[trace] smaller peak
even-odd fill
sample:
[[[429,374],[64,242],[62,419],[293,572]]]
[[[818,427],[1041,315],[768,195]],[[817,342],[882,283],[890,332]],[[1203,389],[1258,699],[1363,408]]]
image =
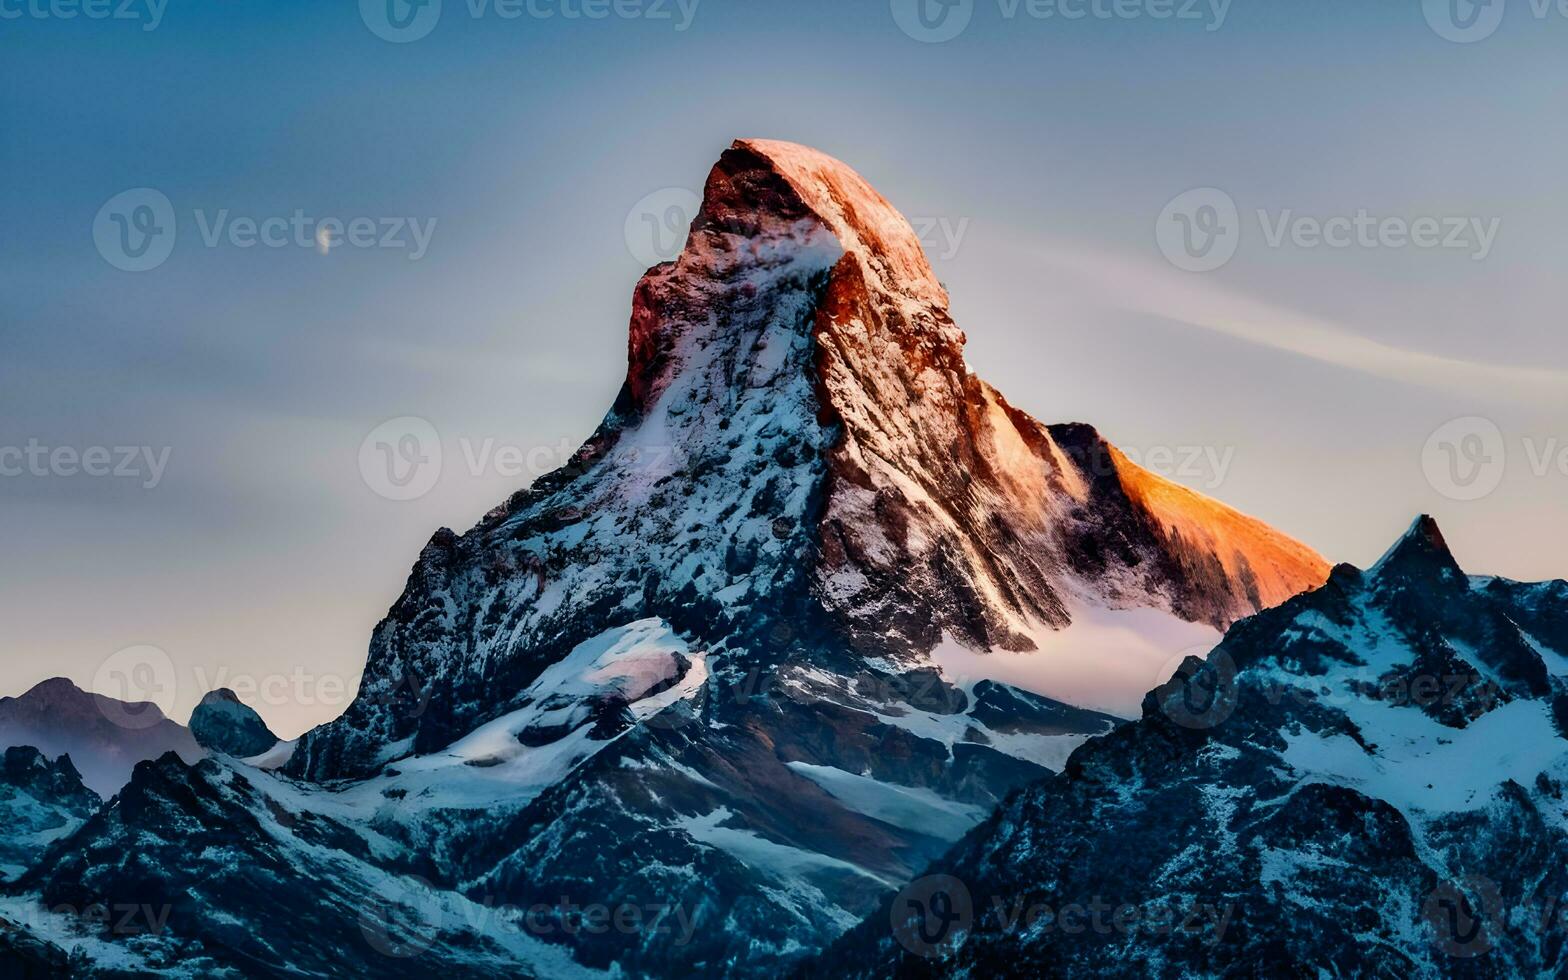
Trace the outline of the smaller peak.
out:
[[[81,786],[82,777],[68,754],[61,754],[53,761],[39,749],[30,745],[21,745],[6,748],[0,761],[0,771],[13,785],[26,786],[44,785],[39,781],[52,778],[65,780],[67,786]],[[54,782],[56,788],[61,784]]]
[[[1431,516],[1423,514],[1416,518],[1407,530],[1368,572],[1377,578],[1389,574],[1407,574],[1412,572],[1447,573],[1463,578],[1464,574],[1451,552],[1441,529]]]
[[[30,745],[20,745],[6,748],[4,752],[4,767],[9,772],[21,772],[30,769],[47,767],[48,763],[47,759],[39,749]]]
[[[1406,538],[1413,537],[1435,542],[1447,550],[1441,530],[1433,517],[1427,514],[1420,514],[1412,523],[1405,533]]]
[[[193,767],[185,762],[177,751],[170,749],[155,758],[146,758],[136,762],[133,768],[131,780],[126,784],[126,788],[152,781],[178,778]]]
[[[62,676],[58,676],[39,682],[28,692],[72,691],[81,692],[81,688],[68,678]]]
[[[230,689],[219,689],[208,693],[191,715],[188,725],[192,735],[203,748],[240,758],[247,758],[259,755],[269,750],[279,741],[256,711],[242,701]]]
[[[19,696],[21,700],[50,704],[66,704],[74,702],[86,702],[89,698],[89,694],[69,679],[64,677],[54,677],[38,683]]]
[[[1356,583],[1361,581],[1364,574],[1363,570],[1356,566],[1347,562],[1341,562],[1334,565],[1330,570],[1329,581],[1343,583]]]
[[[62,753],[55,761],[54,765],[57,771],[67,775],[79,782],[82,778],[80,772],[75,765],[69,753]]]
[[[1426,514],[1420,514],[1395,543],[1373,567],[1374,569],[1381,566],[1397,553],[1411,549],[1418,549],[1423,552],[1448,554],[1448,548],[1444,537],[1434,518]]]

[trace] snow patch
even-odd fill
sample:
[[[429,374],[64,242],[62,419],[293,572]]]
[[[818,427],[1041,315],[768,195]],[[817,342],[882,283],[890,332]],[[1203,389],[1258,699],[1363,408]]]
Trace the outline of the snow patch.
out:
[[[984,818],[988,811],[983,807],[949,800],[928,789],[894,784],[828,766],[796,761],[787,764],[790,769],[810,780],[849,809],[900,828],[926,834],[948,842],[955,841]]]
[[[1375,798],[1381,798],[1406,813],[1470,811],[1487,804],[1506,779],[1530,787],[1538,774],[1562,763],[1568,755],[1568,742],[1556,734],[1549,706],[1541,701],[1519,700],[1497,707],[1460,730],[1441,725],[1419,710],[1360,698],[1342,706],[1375,750],[1370,754],[1350,738],[1339,734],[1328,739],[1310,732],[1286,733],[1285,761],[1315,781],[1348,786]]]

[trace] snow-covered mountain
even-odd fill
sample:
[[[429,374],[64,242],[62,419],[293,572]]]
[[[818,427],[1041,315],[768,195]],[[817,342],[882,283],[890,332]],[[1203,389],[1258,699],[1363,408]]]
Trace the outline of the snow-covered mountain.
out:
[[[755,140],[739,142],[720,158],[680,259],[651,270],[634,292],[628,377],[612,411],[570,465],[514,496],[466,535],[437,532],[421,556],[402,598],[375,632],[362,694],[343,718],[303,739],[294,771],[321,779],[368,775],[402,754],[434,751],[513,707],[530,682],[574,646],[608,629],[653,616],[726,657],[722,677],[800,657],[857,668],[871,661],[892,672],[927,666],[943,639],[974,650],[1031,651],[1090,610],[1156,609],[1215,629],[1323,581],[1328,566],[1311,550],[1258,522],[1135,466],[1087,425],[1042,426],[969,371],[947,301],[908,223],[850,167],[803,146]],[[1140,698],[1158,661],[1131,686]]]
[[[348,961],[359,976],[404,976],[412,963],[456,976],[594,973],[728,975],[778,971],[826,946],[1020,788],[1055,771],[1075,748],[1120,720],[1096,708],[1132,707],[1194,645],[1206,650],[1229,623],[1324,582],[1329,568],[1314,552],[1257,521],[1136,467],[1087,425],[1044,426],[1010,405],[964,365],[962,334],[907,222],[847,165],[792,144],[742,140],[719,159],[682,257],[649,271],[634,292],[627,380],[604,423],[568,466],[511,497],[464,536],[441,529],[421,553],[404,592],[375,632],[360,695],[342,718],[306,735],[278,774],[215,757],[190,768],[171,756],[140,766],[127,789],[12,891],[74,906],[106,897],[172,911],[159,934],[139,936],[135,952],[149,970],[187,959],[253,977],[324,971]],[[584,907],[609,916],[586,928]]]
[[[50,758],[68,754],[86,786],[105,799],[115,794],[130,777],[135,764],[174,751],[188,763],[194,763],[206,754],[187,728],[165,717],[157,705],[147,702],[125,702],[102,695],[85,692],[68,679],[56,678],[41,682],[20,696],[0,698],[0,747],[31,746]]]
[[[83,784],[81,777],[67,755],[51,761],[32,746],[6,748],[0,759],[0,842],[0,877],[11,878],[23,872],[35,862],[50,844],[68,836],[80,827],[102,804],[100,797]]]
[[[835,947],[812,971],[827,976],[1036,976],[1150,973],[1165,976],[1563,976],[1568,960],[1568,581],[1530,584],[1464,575],[1432,520],[1423,517],[1371,570],[1338,566],[1325,586],[1236,625],[1205,663],[1193,660],[1145,700],[1143,719],[1078,749],[1061,773],[1020,794]]]

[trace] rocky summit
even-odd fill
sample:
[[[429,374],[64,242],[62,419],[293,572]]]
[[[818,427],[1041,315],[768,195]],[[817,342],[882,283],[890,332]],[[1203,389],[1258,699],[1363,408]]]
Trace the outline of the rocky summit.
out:
[[[803,966],[969,833],[1014,792],[1052,775],[1089,739],[1109,734],[1193,647],[1206,651],[1231,624],[1324,583],[1330,568],[1316,553],[1258,521],[1137,467],[1087,424],[1041,425],[975,376],[963,359],[964,336],[909,224],[850,167],[804,146],[745,139],[717,161],[681,257],[649,271],[633,292],[627,378],[603,423],[567,466],[507,499],[466,534],[437,531],[373,639],[359,696],[341,718],[303,736],[283,770],[268,773],[223,754],[189,766],[173,755],[140,764],[122,795],[27,872],[8,901],[143,908],[133,931],[94,937],[145,970],[199,963],[206,976],[327,975],[347,962],[358,976],[768,975]]]
[[[203,748],[243,759],[259,757],[276,747],[279,741],[255,710],[244,704],[232,690],[220,689],[208,693],[193,711],[189,724],[192,735]]]
[[[5,830],[0,835],[0,875],[16,878],[34,863],[51,843],[67,837],[84,823],[101,805],[100,797],[84,785],[80,775],[67,755],[51,761],[35,748],[27,745],[6,748],[0,762],[0,822]]]

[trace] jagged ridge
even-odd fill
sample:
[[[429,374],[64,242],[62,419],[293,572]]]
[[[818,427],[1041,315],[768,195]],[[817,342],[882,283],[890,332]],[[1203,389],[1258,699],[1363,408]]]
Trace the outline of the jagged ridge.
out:
[[[848,935],[810,973],[828,976],[898,976],[1123,974],[1135,962],[1166,975],[1302,975],[1354,968],[1365,976],[1559,976],[1568,965],[1560,916],[1568,882],[1568,582],[1532,585],[1463,575],[1431,518],[1423,518],[1368,572],[1340,565],[1324,587],[1237,624],[1204,664],[1195,659],[1146,699],[1143,719],[1077,750],[1062,773],[1019,795],[899,896]],[[1191,928],[1154,928],[1160,908],[1202,913]],[[965,913],[963,921],[936,915],[938,891]],[[1029,913],[1024,920],[997,914],[1008,909]]]

